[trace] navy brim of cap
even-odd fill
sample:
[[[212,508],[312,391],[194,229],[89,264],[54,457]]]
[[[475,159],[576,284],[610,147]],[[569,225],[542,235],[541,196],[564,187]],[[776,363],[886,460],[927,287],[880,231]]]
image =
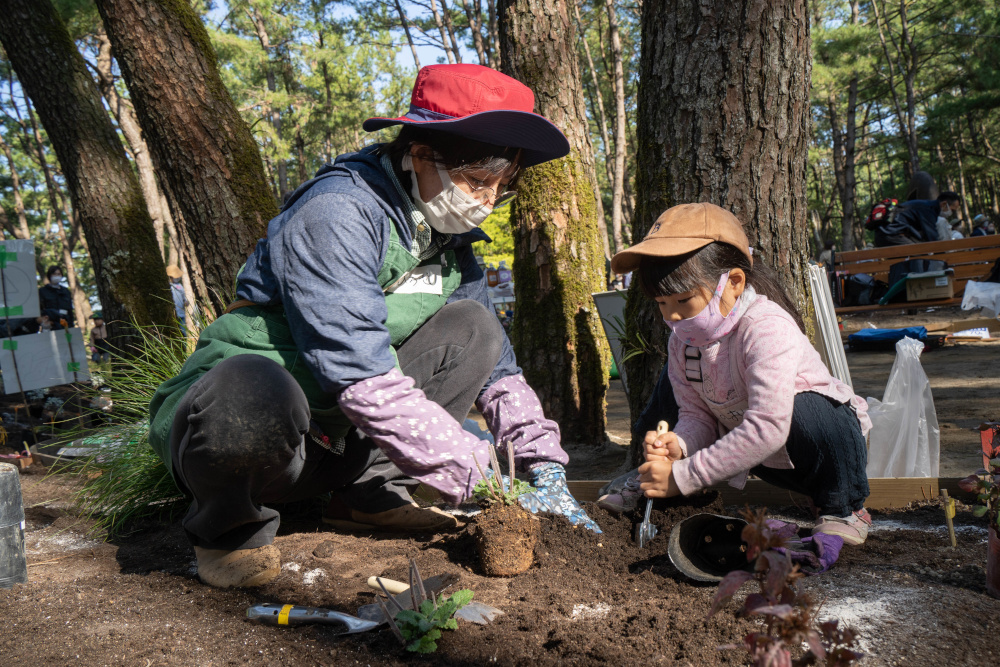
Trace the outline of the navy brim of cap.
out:
[[[416,119],[408,115],[398,118],[369,118],[363,124],[363,130],[370,132],[394,125],[409,125],[431,129],[498,146],[520,148],[523,152],[522,166],[529,167],[551,160],[565,157],[569,152],[569,142],[563,133],[553,124],[543,117],[533,113],[513,110],[491,110],[452,120],[442,115],[440,119]]]
[[[740,518],[705,513],[692,516],[675,524],[669,537],[668,546],[668,555],[672,563],[682,573],[693,580],[705,582],[719,582],[730,572],[737,570],[750,569],[753,564],[746,561],[745,552],[740,548],[743,543],[741,538],[742,530],[748,523]],[[714,548],[718,551],[721,546],[732,553],[727,566],[720,566],[703,557],[700,553],[703,549],[702,538],[708,528],[719,527],[716,532],[726,536],[724,545],[715,544]],[[732,524],[732,530],[725,530],[726,524]]]

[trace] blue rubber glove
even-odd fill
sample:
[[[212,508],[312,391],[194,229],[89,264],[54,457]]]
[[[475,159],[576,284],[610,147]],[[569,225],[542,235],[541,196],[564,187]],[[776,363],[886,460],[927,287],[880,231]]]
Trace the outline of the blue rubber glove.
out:
[[[587,514],[569,492],[566,481],[565,469],[560,463],[548,462],[530,469],[529,474],[536,491],[519,497],[519,501],[522,507],[533,513],[546,512],[565,515],[573,525],[581,525],[599,534],[603,531]]]

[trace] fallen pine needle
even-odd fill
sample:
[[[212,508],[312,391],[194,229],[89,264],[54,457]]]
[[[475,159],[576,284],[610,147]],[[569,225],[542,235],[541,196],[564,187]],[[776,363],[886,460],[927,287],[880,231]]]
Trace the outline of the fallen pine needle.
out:
[[[79,554],[70,554],[61,557],[45,561],[38,562],[32,563],[27,564],[27,567],[31,567],[41,565],[57,562],[66,559],[71,558]],[[93,558],[94,554],[92,550],[90,554]]]

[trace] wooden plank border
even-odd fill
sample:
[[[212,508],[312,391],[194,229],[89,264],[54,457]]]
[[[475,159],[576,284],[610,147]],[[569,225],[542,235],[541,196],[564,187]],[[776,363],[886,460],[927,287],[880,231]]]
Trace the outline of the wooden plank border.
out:
[[[959,478],[871,478],[869,484],[871,493],[865,505],[871,509],[885,509],[904,506],[911,502],[936,498],[942,489],[947,489],[951,496],[969,502],[974,501],[974,496],[963,491],[958,486]],[[749,504],[775,507],[796,504],[806,505],[806,497],[771,485],[761,480],[751,479],[742,491],[725,484],[715,485],[710,489],[720,491],[724,504],[731,505]],[[572,480],[567,482],[571,494],[580,502],[597,501],[599,489],[607,484],[609,480]]]

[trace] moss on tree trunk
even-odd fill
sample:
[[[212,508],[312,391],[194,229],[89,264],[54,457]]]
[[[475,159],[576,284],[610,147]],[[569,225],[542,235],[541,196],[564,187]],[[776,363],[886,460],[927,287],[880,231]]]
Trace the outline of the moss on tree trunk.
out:
[[[499,3],[501,54],[504,72],[528,85],[536,95],[535,111],[550,119],[566,134],[572,148],[568,157],[526,169],[510,216],[515,244],[514,276],[517,302],[512,329],[512,341],[528,382],[538,392],[547,415],[559,423],[564,439],[603,444],[605,437],[605,399],[611,355],[590,294],[605,290],[605,261],[599,225],[605,224],[598,216],[596,179],[575,48],[576,33],[566,1],[516,0]]]

